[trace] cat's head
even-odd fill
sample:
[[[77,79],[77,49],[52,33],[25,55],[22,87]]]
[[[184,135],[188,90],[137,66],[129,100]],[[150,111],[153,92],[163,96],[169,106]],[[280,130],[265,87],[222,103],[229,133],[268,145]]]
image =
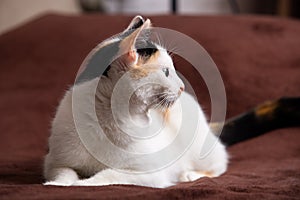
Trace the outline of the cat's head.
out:
[[[184,89],[184,85],[182,81],[177,75],[171,58],[166,49],[159,45],[149,40],[149,33],[151,33],[151,23],[149,19],[145,20],[141,16],[136,16],[125,30],[117,37],[121,38],[119,42],[119,48],[118,53],[107,72],[107,77],[115,83],[119,81],[121,77],[124,82],[124,90],[134,88],[134,91],[132,95],[132,101],[137,104],[142,103],[148,109],[155,107],[162,107],[166,108],[171,106],[178,98]]]

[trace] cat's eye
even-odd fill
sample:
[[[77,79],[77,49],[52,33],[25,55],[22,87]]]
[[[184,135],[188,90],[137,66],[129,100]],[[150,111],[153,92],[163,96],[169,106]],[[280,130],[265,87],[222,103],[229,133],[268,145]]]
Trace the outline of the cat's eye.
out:
[[[163,68],[162,70],[164,73],[167,78],[169,75],[169,69],[167,68]]]

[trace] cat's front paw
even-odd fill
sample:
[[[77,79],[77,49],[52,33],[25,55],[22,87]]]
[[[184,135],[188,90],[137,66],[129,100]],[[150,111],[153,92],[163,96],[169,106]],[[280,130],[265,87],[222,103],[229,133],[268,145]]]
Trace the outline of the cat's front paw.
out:
[[[82,179],[84,180],[79,180],[73,183],[72,186],[102,186],[111,185],[112,183],[102,180],[101,181],[97,180],[99,181],[87,179]]]
[[[71,183],[62,182],[54,181],[49,181],[42,184],[45,186],[70,186],[73,184]]]
[[[185,171],[187,172],[183,172],[179,178],[180,183],[181,182],[185,182],[194,181],[203,177],[209,177],[209,174],[207,173],[202,172],[198,171]]]

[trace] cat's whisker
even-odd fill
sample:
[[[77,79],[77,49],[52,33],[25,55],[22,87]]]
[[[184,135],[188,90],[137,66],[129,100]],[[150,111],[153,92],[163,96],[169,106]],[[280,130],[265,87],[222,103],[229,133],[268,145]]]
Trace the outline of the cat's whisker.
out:
[[[159,105],[161,101],[157,102],[158,98],[154,98],[156,99],[153,99],[151,103],[150,104],[150,105],[154,105],[153,108],[157,108]],[[156,96],[158,95],[153,95]]]
[[[169,49],[168,51],[170,56],[174,57],[172,56],[177,55],[178,55],[180,51],[179,51],[176,49]]]
[[[163,110],[164,110],[165,106],[166,98],[163,98],[158,104],[160,109]]]
[[[171,56],[175,53],[176,55],[179,49],[176,45],[175,47],[173,43],[168,43],[167,41],[163,40],[159,33],[155,33],[155,36],[157,40],[156,43],[157,41],[158,45],[165,49],[169,52],[171,52],[170,56]]]
[[[159,93],[155,95],[152,95],[152,97],[154,96],[158,97],[153,100],[152,101],[150,104],[151,105],[153,109],[157,109],[164,110],[169,107],[173,105],[177,98],[178,98],[177,95],[171,93],[163,92],[164,93]],[[158,102],[156,101],[159,100]]]
[[[160,40],[160,44],[163,48],[168,50],[169,48],[167,42],[163,40]]]
[[[175,53],[171,51],[168,51],[169,56],[173,58],[174,58]],[[173,64],[175,64],[174,61]]]
[[[156,93],[150,96],[150,97],[164,95],[169,95],[169,94],[164,92],[162,93]]]
[[[168,49],[168,52],[171,52],[177,54],[175,53],[180,52],[177,50],[181,50],[176,46],[175,47],[174,43],[170,43],[169,41],[169,43],[166,41],[163,42],[165,43],[161,45],[164,47],[167,51]]]
[[[167,107],[168,109],[168,104],[169,100],[168,102],[166,98],[165,98],[163,103],[164,111]]]
[[[164,48],[164,47],[161,41],[161,37],[160,37],[159,33],[156,32],[155,34],[156,40],[157,38],[158,45]]]
[[[161,106],[162,102],[160,102],[154,106],[154,109],[161,109],[162,105]]]
[[[155,104],[158,104],[156,103],[159,98],[160,96],[160,98],[164,98],[167,97],[168,94],[158,94],[160,95],[155,94],[157,95],[153,95],[150,97],[157,96],[157,98],[155,98],[148,104],[151,106]],[[155,108],[155,107],[156,106],[152,107]]]

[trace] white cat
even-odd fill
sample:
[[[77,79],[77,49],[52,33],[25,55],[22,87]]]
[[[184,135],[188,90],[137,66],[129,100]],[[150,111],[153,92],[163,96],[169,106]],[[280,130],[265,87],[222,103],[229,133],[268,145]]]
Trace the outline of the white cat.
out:
[[[145,39],[142,32],[151,27],[149,18],[145,22],[141,16],[136,16],[125,31],[120,34],[101,43],[96,50],[105,49],[108,45],[117,44],[118,50],[114,59],[103,76],[80,82],[67,91],[58,108],[52,126],[51,135],[49,139],[49,152],[45,159],[44,168],[44,174],[47,181],[44,185],[53,185],[70,186],[74,185],[87,186],[97,186],[115,184],[131,184],[162,188],[186,181],[193,181],[204,176],[215,177],[220,175],[226,171],[228,160],[228,156],[225,148],[211,132],[200,105],[193,97],[184,91],[184,84],[176,74],[171,57],[164,48]],[[90,139],[90,145],[83,140],[91,136],[96,139]],[[207,149],[206,142],[211,143],[211,149]],[[136,48],[146,44],[145,48]]]

